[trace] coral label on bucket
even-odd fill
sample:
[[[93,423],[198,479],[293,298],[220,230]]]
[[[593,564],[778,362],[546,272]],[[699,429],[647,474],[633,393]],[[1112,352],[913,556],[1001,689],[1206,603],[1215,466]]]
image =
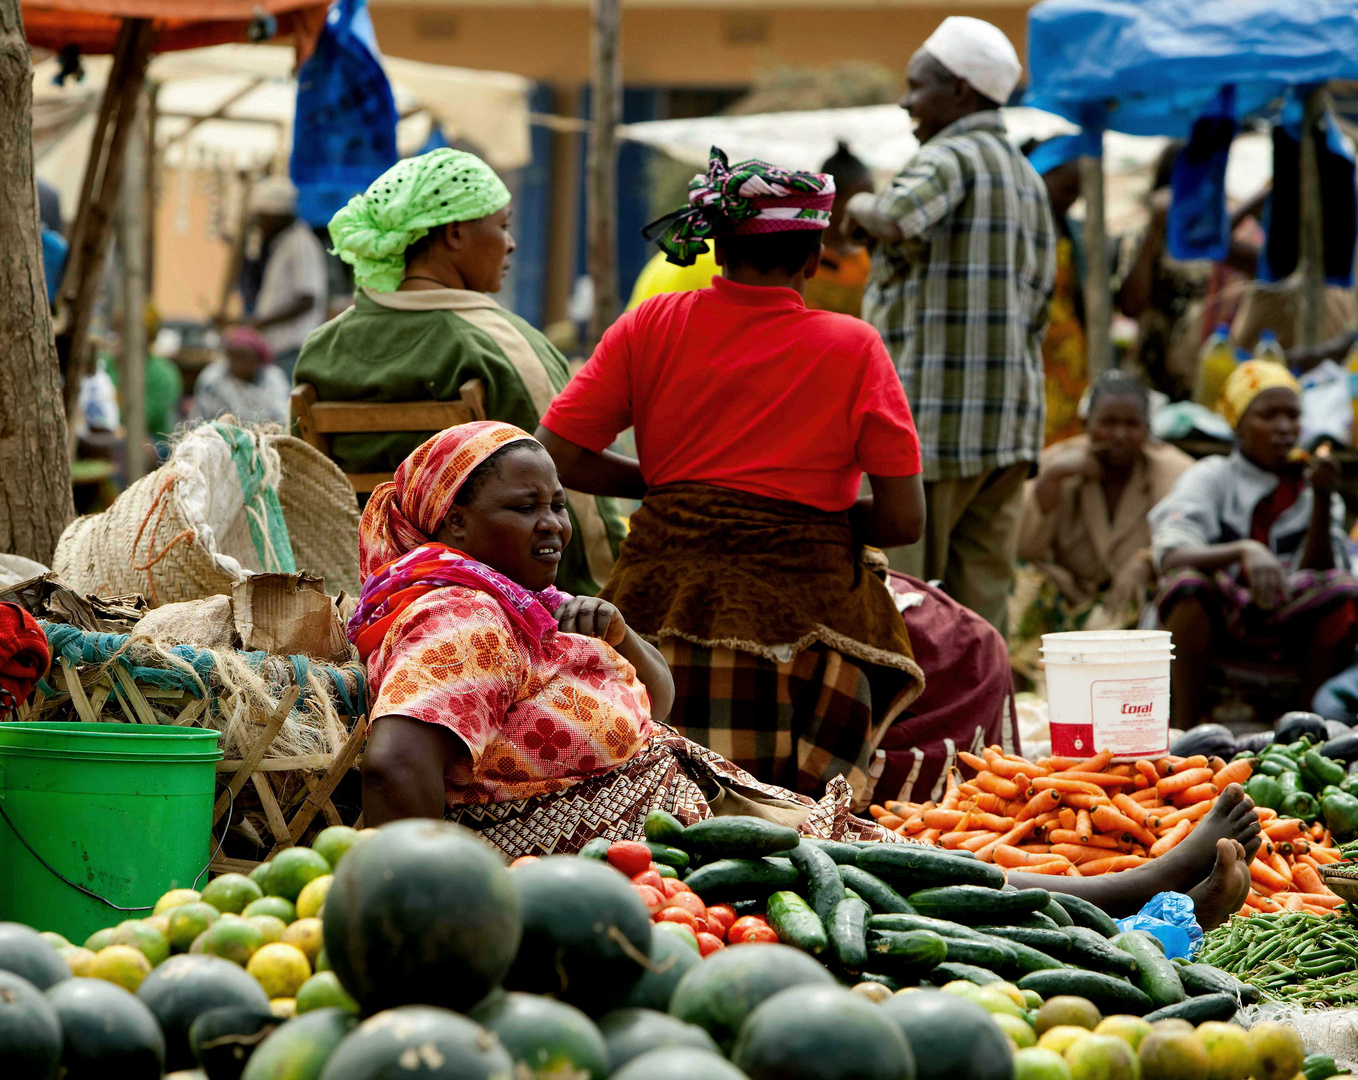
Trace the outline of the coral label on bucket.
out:
[[[1167,749],[1170,694],[1170,681],[1168,676],[1137,679],[1102,680],[1093,682],[1090,689],[1094,740],[1097,750],[1111,749],[1117,757],[1143,757],[1164,754]]]

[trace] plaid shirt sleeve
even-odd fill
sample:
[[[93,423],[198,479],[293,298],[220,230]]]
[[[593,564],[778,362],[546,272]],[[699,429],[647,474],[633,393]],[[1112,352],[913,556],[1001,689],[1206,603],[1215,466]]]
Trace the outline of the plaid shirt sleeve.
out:
[[[906,240],[921,238],[951,214],[963,201],[966,191],[961,167],[956,155],[945,148],[924,147],[877,198],[876,210],[894,219]]]

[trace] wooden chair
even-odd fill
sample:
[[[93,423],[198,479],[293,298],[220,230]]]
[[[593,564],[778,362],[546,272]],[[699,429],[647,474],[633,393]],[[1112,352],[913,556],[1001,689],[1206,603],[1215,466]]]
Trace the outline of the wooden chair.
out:
[[[387,403],[321,402],[314,386],[307,383],[298,384],[291,392],[291,413],[303,439],[328,457],[332,457],[330,435],[343,434],[405,432],[434,432],[487,418],[485,402],[485,386],[482,380],[474,378],[460,387],[460,401]],[[392,473],[346,473],[357,493],[369,493],[379,484],[392,479]]]

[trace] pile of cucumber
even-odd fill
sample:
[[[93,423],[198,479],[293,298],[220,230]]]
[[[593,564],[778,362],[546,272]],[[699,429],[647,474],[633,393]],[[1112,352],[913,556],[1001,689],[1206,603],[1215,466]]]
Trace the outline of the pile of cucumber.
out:
[[[1133,1014],[1151,1019],[1180,1018],[1193,1023],[1230,1019],[1240,1005],[1258,1001],[1258,991],[1217,968],[1168,960],[1158,939],[1142,931],[1121,932],[1110,917],[1085,900],[1041,889],[1014,889],[1001,870],[967,853],[913,844],[843,843],[804,838],[792,829],[755,818],[725,817],[702,820],[665,840],[688,855],[690,867],[683,881],[707,903],[731,903],[739,914],[764,914],[782,941],[818,957],[847,982],[874,981],[895,989],[965,980],[982,985],[1005,980],[1043,996],[1074,995],[1091,1000],[1104,1014]]]

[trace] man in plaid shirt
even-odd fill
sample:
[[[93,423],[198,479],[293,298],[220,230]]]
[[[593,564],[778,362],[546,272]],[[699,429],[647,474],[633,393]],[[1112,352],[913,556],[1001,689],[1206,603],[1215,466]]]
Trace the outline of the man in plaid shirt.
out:
[[[948,17],[910,61],[904,105],[914,119],[921,148],[881,195],[859,194],[848,203],[848,214],[874,244],[871,279],[865,296],[863,317],[876,327],[894,358],[913,409],[922,446],[928,520],[921,543],[891,552],[893,566],[917,577],[942,580],[950,593],[1004,632],[1014,569],[1023,485],[1044,444],[1044,384],[1041,351],[1055,275],[1057,238],[1044,183],[1009,140],[998,109],[1016,87],[1021,67],[1011,44],[1000,29],[975,18]]]

